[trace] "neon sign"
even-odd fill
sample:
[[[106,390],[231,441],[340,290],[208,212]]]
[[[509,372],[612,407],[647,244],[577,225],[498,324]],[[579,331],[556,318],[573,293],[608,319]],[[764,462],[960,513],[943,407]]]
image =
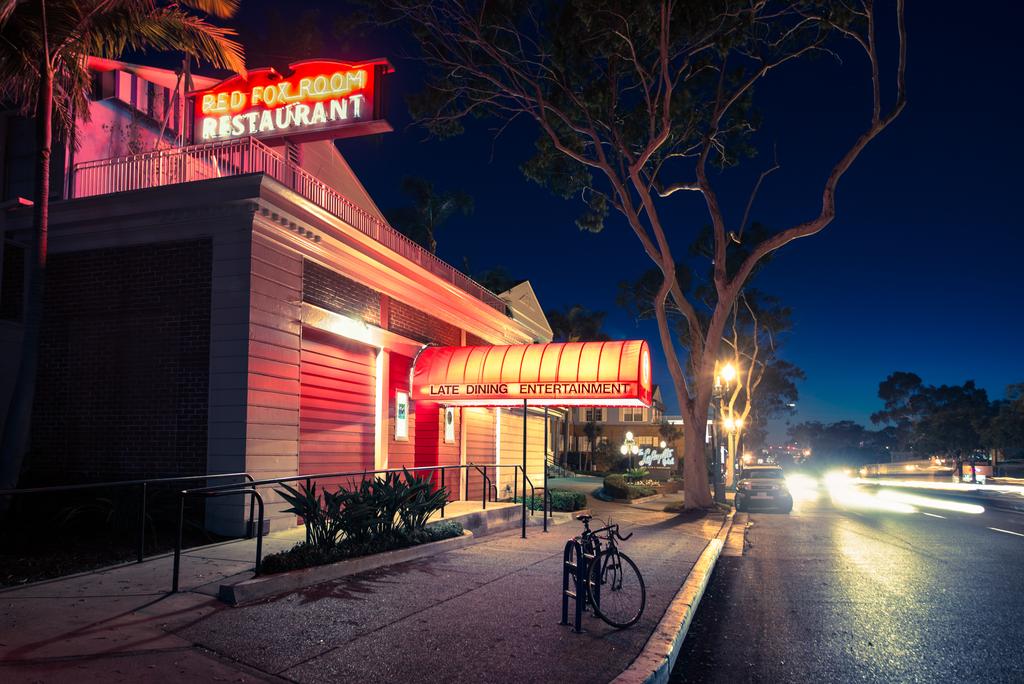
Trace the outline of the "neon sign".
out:
[[[394,71],[385,59],[354,63],[325,60],[313,60],[290,64],[291,73],[284,75],[271,68],[252,70],[245,76],[234,76],[207,90],[193,93],[194,103],[193,139],[196,144],[251,136],[263,139],[286,139],[300,141],[341,138],[390,131],[392,127],[383,120],[381,83],[384,75]]]

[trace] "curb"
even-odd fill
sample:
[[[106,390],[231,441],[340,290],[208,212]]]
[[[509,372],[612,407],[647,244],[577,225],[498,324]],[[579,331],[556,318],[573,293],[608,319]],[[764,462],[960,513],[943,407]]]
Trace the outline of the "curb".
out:
[[[474,534],[466,529],[462,536],[386,552],[369,555],[325,565],[252,578],[233,584],[220,584],[218,596],[224,602],[234,606],[238,606],[271,596],[303,588],[354,574],[368,571],[391,565],[428,557],[467,546],[474,542]]]
[[[641,652],[628,668],[611,681],[615,684],[662,684],[667,682],[693,618],[734,521],[734,515],[730,514],[715,537],[709,541]]]

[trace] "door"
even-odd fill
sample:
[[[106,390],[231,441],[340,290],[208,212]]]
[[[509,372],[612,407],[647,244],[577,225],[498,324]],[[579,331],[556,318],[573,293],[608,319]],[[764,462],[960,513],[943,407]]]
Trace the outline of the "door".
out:
[[[360,471],[374,468],[376,407],[375,359],[377,350],[369,346],[346,340],[304,327],[302,338],[300,362],[301,397],[300,406],[300,441],[299,474]],[[346,483],[352,482],[351,478],[343,478]],[[338,479],[329,482],[342,482]]]

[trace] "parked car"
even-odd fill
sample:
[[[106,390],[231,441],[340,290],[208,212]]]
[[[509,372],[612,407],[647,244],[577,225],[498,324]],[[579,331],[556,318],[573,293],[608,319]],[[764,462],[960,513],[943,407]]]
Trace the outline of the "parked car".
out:
[[[735,504],[737,511],[746,511],[755,508],[775,509],[785,513],[791,512],[793,505],[793,499],[786,482],[782,468],[778,466],[752,466],[743,469],[737,482],[735,497]]]

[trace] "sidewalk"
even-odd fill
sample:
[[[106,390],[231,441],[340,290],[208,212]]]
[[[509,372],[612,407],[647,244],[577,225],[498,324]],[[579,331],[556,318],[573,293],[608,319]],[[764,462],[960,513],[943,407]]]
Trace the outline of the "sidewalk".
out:
[[[225,544],[195,552],[183,565],[182,594],[167,595],[171,559],[165,558],[0,593],[0,679],[7,681],[121,681],[146,680],[315,681],[525,681],[606,682],[617,676],[638,655],[701,552],[722,526],[722,516],[687,522],[662,511],[664,501],[630,506],[591,501],[596,517],[611,518],[636,535],[622,545],[643,571],[649,598],[643,619],[631,629],[617,632],[595,618],[585,617],[584,635],[559,625],[562,546],[578,530],[575,522],[555,527],[547,535],[534,526],[525,541],[515,531],[489,536],[466,548],[337,580],[241,608],[229,608],[207,593],[223,578],[251,568],[251,557],[240,553],[242,544]],[[590,492],[595,485],[584,479],[558,483]]]

